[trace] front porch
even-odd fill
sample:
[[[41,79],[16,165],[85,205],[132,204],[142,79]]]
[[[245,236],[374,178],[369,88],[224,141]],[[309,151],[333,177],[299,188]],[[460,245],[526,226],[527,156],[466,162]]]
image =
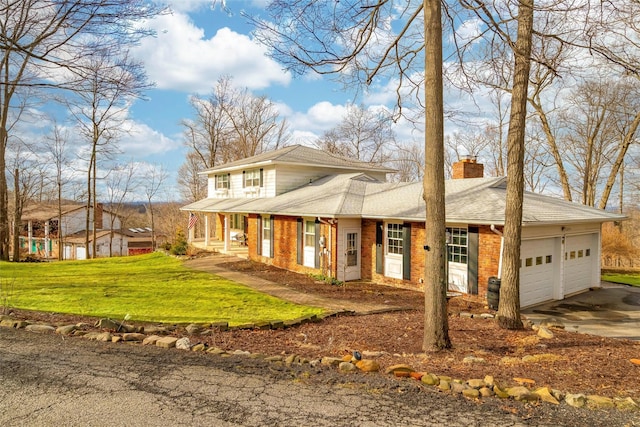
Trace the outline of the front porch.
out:
[[[226,250],[225,247],[225,242],[217,239],[208,239],[207,243],[204,238],[197,238],[189,241],[190,245],[196,248],[201,249],[215,253],[233,255],[241,258],[248,259],[248,247],[240,243],[232,242]]]

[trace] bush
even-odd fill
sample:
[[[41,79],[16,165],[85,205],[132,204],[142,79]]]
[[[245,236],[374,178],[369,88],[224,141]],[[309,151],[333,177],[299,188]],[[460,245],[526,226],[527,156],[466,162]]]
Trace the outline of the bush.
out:
[[[188,244],[187,240],[182,231],[178,231],[175,236],[174,241],[169,250],[172,255],[187,255]]]

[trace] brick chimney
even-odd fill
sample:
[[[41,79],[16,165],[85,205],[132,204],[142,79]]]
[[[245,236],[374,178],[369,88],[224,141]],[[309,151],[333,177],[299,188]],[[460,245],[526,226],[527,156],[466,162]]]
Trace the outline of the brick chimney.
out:
[[[484,165],[477,163],[475,156],[463,156],[460,160],[452,165],[452,179],[478,178],[482,178],[484,171]]]

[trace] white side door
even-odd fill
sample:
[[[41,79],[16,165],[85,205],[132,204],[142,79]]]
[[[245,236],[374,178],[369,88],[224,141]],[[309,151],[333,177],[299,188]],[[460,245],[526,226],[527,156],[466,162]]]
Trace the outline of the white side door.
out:
[[[357,280],[361,279],[361,271],[360,264],[361,266],[360,241],[360,233],[358,229],[346,229],[344,236],[344,281]]]
[[[402,223],[387,223],[385,228],[386,232],[384,237],[385,253],[385,276],[398,279],[403,279],[403,237],[402,232],[403,228]]]

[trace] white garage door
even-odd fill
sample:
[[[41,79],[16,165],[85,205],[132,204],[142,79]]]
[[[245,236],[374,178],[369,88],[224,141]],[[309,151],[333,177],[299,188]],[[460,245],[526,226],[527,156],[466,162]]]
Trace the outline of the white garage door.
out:
[[[521,307],[525,307],[553,299],[554,279],[554,271],[553,264],[558,261],[553,258],[555,239],[551,238],[543,239],[527,240],[522,242],[521,253],[520,284],[520,299]]]
[[[82,247],[78,246],[80,247],[76,247],[76,259],[79,260],[83,260],[87,259],[86,247]]]
[[[567,295],[587,289],[593,285],[594,263],[597,256],[596,246],[598,241],[598,233],[578,236],[568,236],[565,238],[564,265],[564,294]]]

